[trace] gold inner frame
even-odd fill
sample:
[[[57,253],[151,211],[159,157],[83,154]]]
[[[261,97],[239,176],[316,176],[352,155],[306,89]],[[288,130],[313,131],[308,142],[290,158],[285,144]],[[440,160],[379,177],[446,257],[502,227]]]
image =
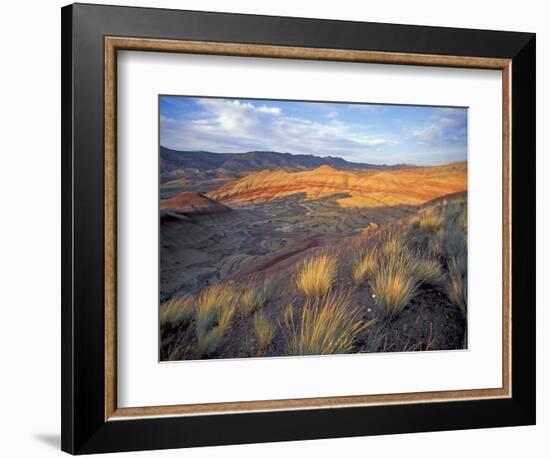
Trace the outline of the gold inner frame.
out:
[[[105,420],[132,419],[155,416],[178,416],[256,412],[261,411],[310,409],[447,401],[473,400],[511,397],[512,388],[511,381],[511,218],[511,60],[507,59],[412,54],[331,49],[170,40],[111,37],[105,37],[104,69],[104,134],[104,169],[105,263],[104,267],[105,309],[105,389],[104,404]],[[117,244],[117,148],[116,141],[117,125],[117,50],[254,57],[409,65],[456,67],[500,70],[502,74],[502,124],[503,244],[502,248],[503,262],[502,270],[503,278],[502,303],[503,311],[502,346],[502,375],[503,385],[499,388],[370,395],[363,395],[273,400],[117,408],[117,312],[116,250]]]

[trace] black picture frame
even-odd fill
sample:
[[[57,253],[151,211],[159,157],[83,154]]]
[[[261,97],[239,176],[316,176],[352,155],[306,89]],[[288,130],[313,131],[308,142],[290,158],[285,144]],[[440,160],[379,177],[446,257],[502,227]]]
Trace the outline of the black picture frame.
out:
[[[62,375],[62,450],[75,454],[296,440],[523,425],[535,425],[535,337],[535,105],[535,34],[525,33],[295,18],[79,4],[62,7]],[[512,175],[511,197],[512,215],[512,353],[512,397],[504,399],[491,399],[229,414],[105,420],[104,227],[104,40],[105,36],[222,42],[437,55],[511,59]]]

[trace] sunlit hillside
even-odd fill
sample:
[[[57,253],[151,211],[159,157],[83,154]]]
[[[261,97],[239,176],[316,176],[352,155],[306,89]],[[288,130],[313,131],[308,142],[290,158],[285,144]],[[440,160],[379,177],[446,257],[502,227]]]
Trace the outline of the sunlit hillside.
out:
[[[337,200],[342,208],[371,208],[401,205],[418,205],[442,196],[467,190],[467,162],[459,162],[442,166],[409,168],[394,170],[371,171],[349,170],[340,170],[324,165],[313,170],[297,172],[290,172],[283,170],[265,170],[248,175],[241,179],[229,182],[220,188],[206,194],[213,199],[226,204],[245,204],[263,202],[297,194],[304,194],[308,200],[315,200],[334,195],[344,194],[348,195]]]

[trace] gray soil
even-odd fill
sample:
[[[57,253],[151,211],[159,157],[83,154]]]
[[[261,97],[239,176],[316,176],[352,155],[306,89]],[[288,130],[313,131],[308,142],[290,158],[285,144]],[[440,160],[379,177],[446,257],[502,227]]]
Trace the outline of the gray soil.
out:
[[[293,276],[298,262],[309,254],[338,251],[340,259],[351,260],[357,249],[357,242],[376,244],[383,229],[416,212],[419,207],[397,207],[374,209],[341,209],[336,200],[343,196],[335,196],[315,201],[307,201],[302,194],[256,205],[232,206],[232,211],[223,214],[180,217],[165,216],[161,220],[161,301],[174,297],[197,293],[207,286],[222,281],[245,281],[253,274],[259,278],[268,277],[274,292],[262,311],[272,323],[278,323],[284,307],[291,303],[295,306],[297,316],[303,300],[293,283]],[[388,321],[374,301],[367,285],[355,286],[351,280],[351,262],[339,265],[337,288],[350,292],[353,302],[363,306],[365,322],[376,318],[375,324],[354,345],[354,352],[447,350],[464,348],[466,324],[459,309],[451,303],[441,289],[423,287],[420,292],[395,319]],[[207,358],[234,358],[256,356],[284,356],[285,338],[280,326],[276,325],[276,334],[270,346],[260,351],[251,337],[254,319],[250,316],[236,318],[222,346]],[[195,332],[192,325],[166,326],[161,329],[161,359],[199,359],[206,356],[197,353]],[[363,230],[371,223],[381,226],[380,230],[365,234]]]
[[[181,296],[198,292],[206,286],[225,279],[236,279],[250,273],[264,270],[286,259],[305,254],[313,248],[325,245],[331,241],[355,234],[372,223],[380,225],[390,222],[416,211],[416,207],[397,207],[374,209],[342,209],[336,201],[343,195],[337,195],[314,201],[306,201],[303,195],[294,195],[289,197],[254,205],[232,206],[233,211],[215,215],[199,215],[181,218],[161,217],[161,302],[173,296]]]

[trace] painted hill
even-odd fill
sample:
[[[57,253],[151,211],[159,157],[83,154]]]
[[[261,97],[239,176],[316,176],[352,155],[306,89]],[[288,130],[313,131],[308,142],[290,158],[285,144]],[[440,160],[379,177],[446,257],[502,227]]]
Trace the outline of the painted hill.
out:
[[[160,206],[161,211],[164,210],[187,216],[200,215],[210,215],[224,213],[231,211],[230,208],[200,193],[188,192],[181,192],[175,196],[161,201]]]
[[[256,203],[301,193],[305,194],[307,199],[312,200],[338,194],[348,194],[348,196],[337,200],[342,207],[379,207],[401,205],[418,205],[438,197],[453,193],[465,191],[467,187],[467,162],[459,162],[441,166],[412,168],[393,170],[339,170],[328,165],[323,165],[313,170],[294,172],[283,170],[265,170],[248,175],[238,180],[232,181],[217,189],[206,194],[212,199],[229,204],[241,204]]]
[[[211,178],[229,176],[241,176],[243,172],[259,171],[266,169],[282,169],[291,171],[308,170],[327,165],[343,170],[365,170],[402,168],[402,165],[390,166],[350,162],[338,157],[320,157],[312,155],[297,155],[267,151],[252,151],[243,153],[223,154],[204,151],[178,151],[160,146],[160,167],[161,179],[163,183],[186,176],[191,173],[200,174],[202,178]],[[204,172],[208,172],[208,176],[202,176]]]

